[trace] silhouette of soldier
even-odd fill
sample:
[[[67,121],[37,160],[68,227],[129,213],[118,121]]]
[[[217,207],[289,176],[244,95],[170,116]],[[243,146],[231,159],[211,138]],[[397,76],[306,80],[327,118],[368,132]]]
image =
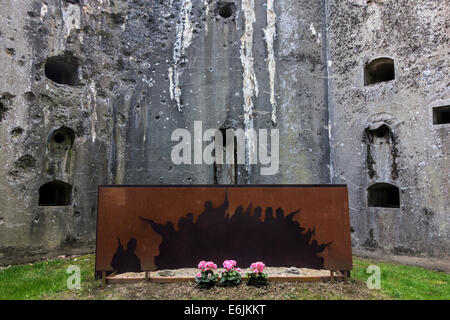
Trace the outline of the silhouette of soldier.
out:
[[[271,207],[267,207],[266,210],[265,216],[265,220],[264,222],[269,225],[271,225],[272,224],[274,220],[273,213],[273,209]]]
[[[316,230],[306,230],[299,222],[294,220],[295,215],[300,214],[301,208],[286,215],[281,207],[276,208],[256,206],[254,210],[251,202],[246,209],[241,205],[237,207],[231,217],[227,211],[229,207],[228,194],[228,189],[226,189],[225,198],[222,204],[216,208],[211,200],[204,201],[204,208],[194,223],[194,216],[191,211],[178,220],[178,232],[171,221],[163,225],[142,217],[139,218],[150,225],[153,231],[162,236],[162,241],[159,247],[159,255],[155,257],[155,263],[159,269],[179,267],[185,267],[205,258],[219,260],[232,256],[243,265],[261,259],[269,265],[279,266],[300,264],[304,266],[316,268],[323,268],[323,258],[318,256],[330,243],[320,244],[315,240],[311,241]],[[121,255],[120,245],[117,254],[119,260]]]
[[[179,229],[184,229],[182,230],[188,229],[192,229],[193,225],[193,213],[189,212],[185,217],[180,218],[179,222],[178,223]]]
[[[228,189],[226,189],[225,198],[223,203],[219,207],[215,208],[211,200],[206,200],[204,204],[205,210],[198,216],[196,224],[199,229],[210,229],[210,226],[220,222],[226,217],[226,211],[229,205],[228,196]]]
[[[209,212],[209,211],[213,210],[214,206],[213,208],[213,204],[211,200],[210,202],[209,200],[204,203],[205,208],[205,212]]]
[[[276,211],[276,220],[279,222],[283,220],[284,218],[284,213],[282,209],[281,208],[277,208]]]
[[[292,222],[293,221],[293,217],[298,213],[301,212],[302,209],[301,208],[293,212],[291,212],[291,213],[287,215],[285,219],[288,221]],[[298,225],[297,221],[296,224]]]
[[[229,205],[228,196],[228,187],[226,190],[225,197],[224,201],[221,206],[217,208],[219,212],[225,212]]]
[[[311,228],[308,228],[308,230],[305,234],[305,237],[307,240],[309,244],[311,238],[312,238],[313,235],[315,235],[315,228],[314,226],[314,231],[311,230]]]
[[[242,205],[241,205],[237,207],[234,214],[231,219],[233,221],[239,221],[240,219],[243,215],[243,210],[244,210]]]
[[[137,240],[131,237],[127,244],[127,249],[123,251],[123,247],[120,241],[120,239],[118,236],[118,248],[112,259],[111,264],[114,270],[119,273],[134,272],[141,272],[141,263],[139,257],[135,253],[137,246]]]
[[[254,213],[253,217],[257,220],[260,220],[261,218],[262,212],[262,208],[259,206],[254,209]]]

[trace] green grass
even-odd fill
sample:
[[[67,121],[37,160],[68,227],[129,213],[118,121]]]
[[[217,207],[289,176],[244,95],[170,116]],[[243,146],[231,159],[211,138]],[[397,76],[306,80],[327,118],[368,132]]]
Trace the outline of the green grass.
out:
[[[381,291],[395,299],[428,300],[450,300],[450,273],[438,272],[418,267],[403,265],[394,263],[374,261],[358,258],[354,258],[353,262],[354,266],[352,273],[352,277],[361,280],[365,282],[371,274],[366,273],[369,265],[376,265],[380,267],[381,275]]]
[[[49,298],[68,290],[66,281],[71,274],[66,273],[68,267],[71,265],[79,266],[81,273],[81,289],[86,290],[99,285],[99,282],[94,280],[94,255],[87,255],[71,259],[66,259],[52,260],[30,264],[15,266],[0,271],[0,300],[17,300],[38,299],[44,297]]]
[[[11,299],[17,300],[28,299],[48,299],[57,298],[72,291],[67,288],[66,282],[70,274],[65,273],[70,265],[80,266],[81,272],[81,287],[80,294],[87,293],[92,297],[102,298],[102,290],[97,290],[100,286],[100,281],[94,279],[94,255],[87,255],[71,259],[61,259],[10,267],[4,270],[0,270],[0,300]],[[409,299],[418,300],[435,299],[450,300],[450,273],[437,272],[421,268],[386,262],[373,261],[354,257],[354,269],[352,273],[352,278],[362,281],[361,286],[365,287],[365,283],[370,275],[366,272],[369,265],[376,265],[380,267],[381,273],[381,291],[383,297],[397,299]],[[318,293],[305,289],[297,293],[285,293],[285,299],[316,299]],[[320,294],[329,294],[332,299],[346,299],[333,292],[325,292]],[[208,297],[191,297],[195,299],[203,299]]]

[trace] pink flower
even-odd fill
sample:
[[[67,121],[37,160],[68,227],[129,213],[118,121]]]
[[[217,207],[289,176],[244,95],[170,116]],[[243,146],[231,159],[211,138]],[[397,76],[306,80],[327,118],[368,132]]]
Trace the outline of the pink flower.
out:
[[[263,262],[259,262],[257,266],[257,267],[259,271],[259,272],[263,272],[264,268],[265,268],[265,264]]]
[[[202,270],[206,267],[206,262],[205,261],[201,261],[198,265],[198,268]]]
[[[207,270],[213,269],[211,270],[213,270],[217,269],[217,265],[210,261],[208,262],[207,262],[205,266],[206,266]]]
[[[226,270],[228,272],[235,269],[237,264],[238,263],[234,260],[226,260],[223,262],[223,266]]]
[[[250,269],[255,273],[262,273],[265,267],[265,264],[262,262],[256,262],[251,264]]]
[[[201,272],[198,272],[197,274],[197,278],[201,278],[202,276]]]

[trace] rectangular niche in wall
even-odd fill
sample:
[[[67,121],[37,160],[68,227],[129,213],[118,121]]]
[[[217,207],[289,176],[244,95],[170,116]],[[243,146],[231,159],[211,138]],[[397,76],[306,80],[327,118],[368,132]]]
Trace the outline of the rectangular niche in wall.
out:
[[[216,153],[218,149],[216,145],[215,153],[216,159],[221,157],[221,164],[214,162],[214,184],[237,184],[238,179],[237,154],[237,140],[235,135],[233,129],[228,129],[223,128],[219,129],[215,138],[215,143],[220,143],[220,137],[222,141],[222,154]],[[228,147],[232,153],[232,163],[227,157],[227,151]],[[227,129],[234,133],[227,137]]]
[[[51,181],[47,183],[40,187],[39,192],[39,206],[66,206],[70,205],[71,199],[72,186],[70,184],[60,181],[54,180],[56,181]]]
[[[48,58],[45,64],[45,76],[49,79],[56,83],[65,85],[76,86],[78,83],[78,70],[79,66],[78,59],[70,55],[62,55]]]
[[[434,107],[433,110],[433,123],[434,125],[445,124],[449,124],[450,122],[450,105],[448,105],[446,106]]]
[[[364,68],[364,85],[366,86],[382,82],[390,81],[395,79],[395,73],[394,60],[389,58],[377,58],[368,63]]]
[[[368,188],[368,206],[372,207],[400,208],[400,197],[399,188],[394,185],[386,183],[376,183]]]

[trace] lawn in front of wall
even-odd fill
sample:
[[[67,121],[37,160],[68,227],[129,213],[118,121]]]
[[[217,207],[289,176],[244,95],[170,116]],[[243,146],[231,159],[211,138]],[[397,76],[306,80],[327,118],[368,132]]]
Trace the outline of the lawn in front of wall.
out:
[[[438,272],[418,267],[410,266],[387,262],[376,261],[358,258],[354,258],[353,265],[352,277],[361,280],[366,281],[370,275],[366,272],[368,267],[371,265],[379,266],[381,273],[381,290],[390,296],[394,299],[423,300],[450,300],[450,273]]]
[[[58,259],[9,267],[0,271],[0,300],[30,300],[43,298],[43,296],[50,297],[69,290],[67,286],[67,279],[73,273],[67,273],[69,266],[78,266],[80,269],[83,290],[88,290],[94,287],[99,287],[100,283],[94,279],[94,275],[95,255],[86,255],[73,258]]]
[[[0,271],[0,300],[11,299],[45,299],[74,297],[103,299],[105,295],[101,287],[100,281],[94,279],[95,255],[86,255],[73,258],[59,259],[10,267]],[[402,299],[441,299],[450,300],[450,273],[437,272],[421,268],[385,262],[363,259],[355,257],[352,275],[353,285],[366,289],[366,281],[371,274],[367,274],[367,268],[371,265],[379,266],[381,273],[381,290],[374,290],[374,296],[367,295],[367,299],[375,298]],[[333,299],[337,297],[332,294],[326,294],[326,287],[320,286],[320,295],[310,292],[316,287],[311,285],[311,291],[304,285],[289,287],[290,294],[286,296],[284,293],[278,297],[274,292],[268,290],[266,299]],[[67,279],[71,274],[67,273],[68,267],[73,265],[79,267],[81,272],[81,290],[72,291],[67,288]],[[343,299],[353,299],[351,295],[347,296],[343,295],[336,298]],[[122,285],[114,285],[107,289],[113,291]],[[258,292],[259,297],[264,298],[264,292]],[[174,299],[181,299],[185,297],[170,296]],[[215,298],[226,296],[225,292],[220,292],[221,296]],[[111,297],[122,298],[115,293]],[[333,286],[333,284],[326,284],[326,286]],[[207,295],[201,298],[208,299]],[[76,291],[75,295],[69,294]]]

